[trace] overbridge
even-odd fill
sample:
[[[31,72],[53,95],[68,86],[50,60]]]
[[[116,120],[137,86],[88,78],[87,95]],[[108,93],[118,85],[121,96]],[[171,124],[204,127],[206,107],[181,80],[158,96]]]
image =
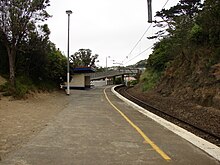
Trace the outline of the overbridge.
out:
[[[109,70],[104,72],[100,72],[90,73],[87,75],[90,76],[90,80],[98,80],[107,78],[110,79],[114,79],[119,76],[123,76],[121,77],[128,76],[132,76],[134,77],[140,74],[142,72],[138,69],[124,68],[123,69],[113,70]]]
[[[121,83],[127,82],[125,78],[128,77],[133,77],[138,78],[141,73],[142,72],[138,69],[124,68],[120,68],[116,70],[110,70],[103,72],[95,72],[89,67],[80,67],[78,68],[73,68],[72,71],[70,85],[71,88],[83,88],[83,89],[91,86],[92,83],[97,82],[101,83],[100,82],[104,83],[101,81],[95,81],[98,80],[105,80],[104,84],[107,85],[109,85],[116,84],[118,79],[115,78],[121,77],[120,82]],[[66,84],[62,85],[61,84],[61,88],[65,88],[66,86]]]

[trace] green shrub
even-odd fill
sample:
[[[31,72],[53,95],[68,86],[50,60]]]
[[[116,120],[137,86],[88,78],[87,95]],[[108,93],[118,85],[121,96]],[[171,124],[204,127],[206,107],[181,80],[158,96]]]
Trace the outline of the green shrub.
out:
[[[2,85],[0,85],[0,92],[3,92],[3,96],[11,96],[14,91],[12,87],[10,86],[9,82],[7,82]]]
[[[28,78],[24,76],[22,76],[17,78],[15,83],[15,87],[12,87],[9,82],[7,82],[4,84],[0,86],[0,91],[5,93],[2,95],[7,96],[13,96],[15,98],[19,99],[24,98],[27,93],[31,90],[35,90],[36,89],[32,81]]]
[[[133,86],[137,84],[138,84],[138,80],[132,80],[128,82],[128,86]]]
[[[0,85],[0,92],[7,92],[9,88],[9,83],[7,82],[2,85]]]
[[[16,83],[15,93],[13,95],[14,97],[20,99],[20,98],[24,98],[26,94],[27,94],[30,89],[30,86],[26,85],[28,84],[23,84],[22,82],[17,80]]]
[[[192,43],[200,44],[204,42],[205,40],[205,38],[202,27],[197,24],[194,24],[194,25],[190,31],[189,34],[189,40],[193,42]]]
[[[142,83],[142,90],[145,91],[149,90],[154,88],[158,82],[161,76],[161,73],[159,72],[154,71],[150,70],[145,70],[145,72],[141,75],[141,79],[140,80]]]
[[[57,88],[57,83],[53,81],[49,80],[45,80],[47,81],[40,81],[36,83],[37,89],[44,91],[55,91],[53,90]]]
[[[123,82],[121,77],[119,77],[115,79],[115,84],[122,84]]]

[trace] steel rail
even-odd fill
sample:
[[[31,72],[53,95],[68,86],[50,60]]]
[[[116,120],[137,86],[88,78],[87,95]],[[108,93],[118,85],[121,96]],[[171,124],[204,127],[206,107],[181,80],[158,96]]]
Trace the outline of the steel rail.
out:
[[[155,107],[139,99],[127,92],[128,87],[119,87],[119,93],[123,88],[123,92],[124,92],[126,96],[125,95],[126,99],[128,95],[128,97],[129,97],[133,99],[132,101],[133,101],[142,107],[145,108],[147,107],[148,110],[153,111],[157,113],[158,112],[175,120],[182,123],[183,124],[184,124],[201,132],[202,133],[206,134],[207,136],[207,134],[212,137],[216,139],[220,139],[220,137],[219,136],[208,131],[203,129],[188,122],[177,117],[163,111],[158,108]]]

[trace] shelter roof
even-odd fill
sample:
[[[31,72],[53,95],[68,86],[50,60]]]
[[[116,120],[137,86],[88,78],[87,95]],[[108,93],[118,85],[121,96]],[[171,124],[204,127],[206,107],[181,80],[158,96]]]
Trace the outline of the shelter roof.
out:
[[[78,67],[74,68],[71,68],[71,71],[74,73],[91,73],[95,72],[94,68],[90,67]]]

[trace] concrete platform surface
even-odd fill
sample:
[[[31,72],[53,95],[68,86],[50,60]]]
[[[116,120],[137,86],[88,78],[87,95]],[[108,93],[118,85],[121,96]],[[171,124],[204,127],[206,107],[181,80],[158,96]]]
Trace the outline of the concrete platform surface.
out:
[[[219,162],[193,145],[154,121],[138,112],[114,95],[108,87],[104,93],[104,87],[100,87],[89,90],[71,90],[69,98],[69,105],[60,113],[56,116],[54,121],[48,124],[48,126],[26,144],[18,150],[11,153],[0,163],[0,165],[167,165],[219,165]]]

